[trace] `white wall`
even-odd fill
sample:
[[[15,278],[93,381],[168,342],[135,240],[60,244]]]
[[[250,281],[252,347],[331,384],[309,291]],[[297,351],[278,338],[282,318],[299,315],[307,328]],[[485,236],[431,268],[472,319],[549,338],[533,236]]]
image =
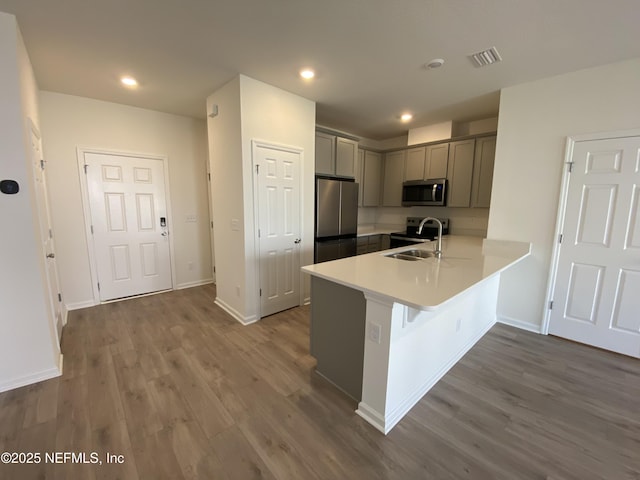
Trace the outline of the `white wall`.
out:
[[[640,59],[575,72],[503,89],[501,94],[496,157],[488,232],[489,238],[532,241],[532,256],[504,274],[501,284],[498,313],[502,320],[538,331],[543,322],[545,296],[554,241],[555,225],[563,167],[566,137],[578,134],[640,128]]]
[[[93,300],[87,243],[86,239],[76,149],[80,146],[122,151],[163,155],[168,157],[171,204],[168,212],[172,215],[176,288],[208,282],[212,280],[212,268],[206,170],[207,153],[205,123],[199,120],[85,98],[42,91],[40,97],[44,150],[48,165],[49,184],[60,278],[67,306],[73,309],[93,305]],[[196,215],[197,223],[186,223],[186,215]]]
[[[254,321],[258,312],[259,303],[257,278],[258,266],[255,255],[256,235],[254,224],[252,139],[303,148],[302,183],[302,265],[313,263],[314,169],[315,129],[315,103],[311,101],[245,76],[241,75],[207,98],[207,111],[211,111],[212,105],[218,104],[219,115],[208,120],[211,158],[211,168],[213,173],[215,242],[216,247],[217,301],[225,306],[237,318],[244,322]],[[241,222],[240,231],[234,231],[231,224],[232,218]],[[305,282],[304,297],[310,298],[308,277]],[[228,196],[222,197],[218,189],[227,191]]]
[[[44,262],[36,206],[29,132],[29,119],[38,127],[37,86],[31,65],[15,19],[12,15],[0,14],[0,106],[0,179],[14,179],[20,184],[20,193],[13,195],[0,194],[0,223],[2,230],[0,237],[0,257],[4,274],[0,278],[0,370],[0,391],[6,390],[56,376],[61,373],[59,369],[60,356],[47,289]]]

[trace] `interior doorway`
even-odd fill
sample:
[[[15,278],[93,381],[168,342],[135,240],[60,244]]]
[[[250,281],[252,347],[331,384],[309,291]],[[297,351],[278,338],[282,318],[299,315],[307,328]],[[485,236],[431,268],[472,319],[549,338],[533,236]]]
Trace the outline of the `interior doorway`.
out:
[[[640,131],[633,134],[593,136],[582,139],[569,139],[567,162],[559,215],[558,243],[554,258],[554,273],[551,289],[552,302],[549,318],[549,333],[605,349],[640,358]]]

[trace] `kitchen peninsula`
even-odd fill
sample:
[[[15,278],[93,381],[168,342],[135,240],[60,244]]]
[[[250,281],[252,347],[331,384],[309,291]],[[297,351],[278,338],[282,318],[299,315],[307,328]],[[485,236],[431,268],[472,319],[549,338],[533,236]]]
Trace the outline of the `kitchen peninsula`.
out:
[[[433,243],[428,243],[379,252],[303,267],[303,271],[311,275],[311,353],[317,360],[317,372],[358,401],[357,413],[381,432],[387,434],[420,399],[495,323],[500,273],[529,255],[531,244],[451,235],[443,238],[443,258],[401,259],[389,255],[408,250],[431,251]]]

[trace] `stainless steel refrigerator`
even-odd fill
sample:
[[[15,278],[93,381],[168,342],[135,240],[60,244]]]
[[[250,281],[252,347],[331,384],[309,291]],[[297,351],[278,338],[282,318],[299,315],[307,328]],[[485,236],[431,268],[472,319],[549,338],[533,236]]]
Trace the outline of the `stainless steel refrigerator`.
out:
[[[322,262],[356,255],[357,216],[358,208],[358,184],[353,181],[317,177],[316,182],[315,252],[315,263]]]

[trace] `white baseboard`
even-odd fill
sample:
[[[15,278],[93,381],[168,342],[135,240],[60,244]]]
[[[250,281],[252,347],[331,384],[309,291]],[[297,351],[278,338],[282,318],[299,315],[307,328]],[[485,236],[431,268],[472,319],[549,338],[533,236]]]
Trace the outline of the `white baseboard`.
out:
[[[510,317],[501,315],[497,316],[497,322],[503,324],[511,326],[528,331],[539,334],[543,334],[542,327],[541,325],[534,324]]]
[[[63,355],[60,354],[58,362],[58,366],[39,372],[34,373],[10,380],[10,381],[0,383],[0,392],[11,390],[36,383],[42,381],[57,377],[62,375],[63,363]]]
[[[99,304],[100,303],[97,303],[93,300],[87,300],[87,301],[71,303],[64,305],[66,306],[66,310],[69,311],[81,309],[95,306]]]
[[[213,278],[209,278],[207,279],[190,282],[182,283],[177,285],[175,288],[177,290],[195,287],[209,284],[214,283],[214,279]]]
[[[214,302],[217,305],[239,322],[244,325],[248,325],[257,322],[258,318],[254,315],[247,317],[245,317],[232,307],[227,304],[222,300],[218,296]]]
[[[481,329],[452,356],[449,359],[438,372],[429,378],[401,403],[386,415],[383,415],[361,401],[359,404],[356,413],[373,425],[377,429],[386,435],[420,400],[462,357],[491,329],[495,322],[492,322]]]

